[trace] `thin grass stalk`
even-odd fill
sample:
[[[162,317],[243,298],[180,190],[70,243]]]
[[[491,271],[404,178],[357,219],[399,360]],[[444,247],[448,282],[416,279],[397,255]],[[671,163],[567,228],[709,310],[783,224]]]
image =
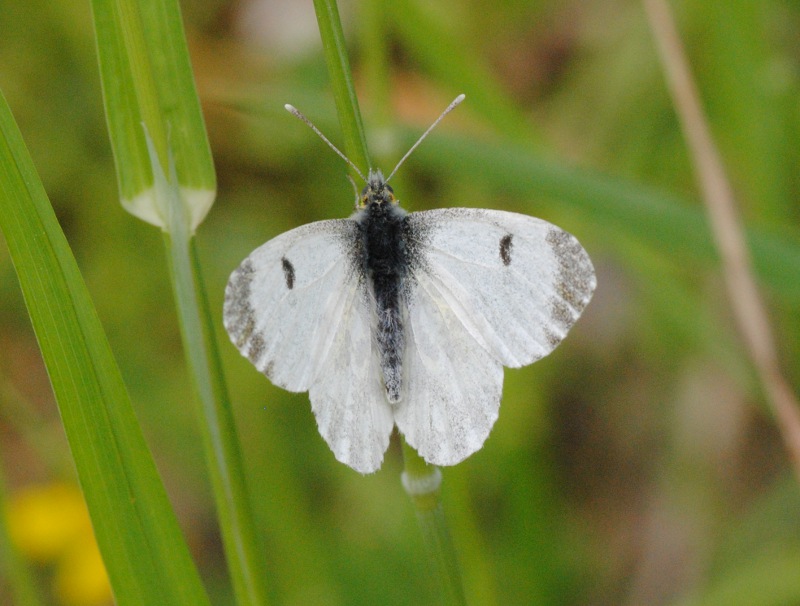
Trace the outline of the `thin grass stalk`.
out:
[[[735,197],[720,155],[713,140],[668,3],[664,0],[644,0],[644,4],[657,45],[674,104],[694,163],[714,238],[721,257],[723,274],[736,324],[774,414],[797,476],[800,481],[800,405],[781,369],[770,320],[753,274],[752,263],[741,223],[737,214]]]
[[[346,46],[337,4],[335,0],[313,0],[323,46],[323,50],[333,91],[336,108],[344,139],[344,152],[356,166],[359,166],[364,174],[372,167],[369,157],[366,138],[348,58]]]
[[[214,329],[214,324],[203,282],[194,238],[182,204],[174,169],[168,182],[154,161],[156,176],[156,194],[174,198],[167,206],[171,211],[164,236],[186,359],[197,395],[199,423],[215,498],[225,551],[238,606],[262,606],[268,603],[266,587],[266,569],[260,551],[245,481],[244,468],[236,429]]]
[[[205,448],[227,560],[238,605],[262,606],[268,603],[265,583],[267,576],[252,515],[237,434],[223,373],[210,310],[200,270],[194,238],[187,239],[173,238],[165,234],[165,244],[169,258],[175,298],[187,361],[197,393],[200,419],[199,424]]]
[[[442,475],[438,468],[427,465],[415,451],[403,441],[405,468],[402,480],[414,503],[429,558],[430,568],[442,588],[443,603],[454,606],[466,604],[458,562],[442,506],[439,487]],[[370,167],[365,135],[355,92],[338,11],[335,0],[314,0],[327,65],[333,85],[339,119],[344,132],[346,152],[357,165],[362,160],[365,166]]]
[[[403,486],[414,504],[416,516],[421,529],[429,560],[431,576],[437,581],[441,592],[442,603],[448,606],[465,606],[466,602],[460,568],[456,552],[445,516],[441,496],[441,471],[438,467],[427,464],[412,447],[403,440],[403,453],[405,468],[401,477]]]

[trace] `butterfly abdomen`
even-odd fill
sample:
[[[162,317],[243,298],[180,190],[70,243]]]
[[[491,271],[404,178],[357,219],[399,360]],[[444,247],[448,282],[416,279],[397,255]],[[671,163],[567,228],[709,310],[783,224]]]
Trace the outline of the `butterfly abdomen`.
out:
[[[398,403],[401,397],[402,367],[405,339],[401,308],[401,295],[409,264],[406,242],[407,234],[407,214],[395,204],[370,198],[370,203],[359,213],[358,220],[362,230],[363,242],[363,268],[372,292],[376,315],[375,338],[379,349],[381,370],[387,398],[390,403]]]

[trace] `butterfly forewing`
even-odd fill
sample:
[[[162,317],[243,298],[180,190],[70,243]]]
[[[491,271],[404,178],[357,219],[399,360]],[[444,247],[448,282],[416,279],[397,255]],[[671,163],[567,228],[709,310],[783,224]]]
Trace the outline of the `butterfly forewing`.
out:
[[[338,460],[363,473],[373,472],[380,467],[394,423],[380,378],[379,359],[372,336],[373,313],[367,285],[359,271],[358,231],[355,222],[349,219],[317,222],[290,231],[275,238],[254,251],[232,274],[226,292],[224,323],[234,344],[275,384],[291,391],[308,391],[320,432]]]
[[[455,208],[414,213],[410,215],[414,233],[420,234],[421,248],[424,252],[415,272],[425,274],[439,298],[447,303],[476,342],[505,366],[517,367],[532,363],[551,352],[565,336],[591,298],[596,283],[592,265],[587,254],[574,237],[546,221],[510,212],[476,209]]]
[[[344,316],[344,306],[355,291],[363,288],[349,259],[356,226],[351,220],[331,220],[309,224],[282,234],[255,250],[232,274],[227,285],[223,318],[226,329],[237,348],[275,384],[291,391],[307,391],[339,328],[338,323]]]

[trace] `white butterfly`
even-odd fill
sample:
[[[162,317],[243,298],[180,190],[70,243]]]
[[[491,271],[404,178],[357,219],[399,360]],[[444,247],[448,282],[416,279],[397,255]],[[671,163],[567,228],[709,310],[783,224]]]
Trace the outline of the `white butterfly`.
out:
[[[457,208],[408,213],[401,208],[381,171],[370,171],[355,213],[348,219],[319,221],[288,231],[256,249],[232,274],[225,291],[224,324],[235,346],[275,384],[292,392],[308,391],[320,432],[338,460],[363,473],[375,472],[381,465],[394,425],[428,463],[453,466],[481,448],[497,418],[502,392],[503,366],[522,367],[547,355],[560,343],[590,300],[597,282],[589,255],[572,235],[541,219],[504,211]]]

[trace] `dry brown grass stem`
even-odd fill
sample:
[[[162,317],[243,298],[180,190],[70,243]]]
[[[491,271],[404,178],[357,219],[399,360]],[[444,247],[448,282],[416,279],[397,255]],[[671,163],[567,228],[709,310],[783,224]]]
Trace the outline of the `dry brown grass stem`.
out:
[[[734,195],[708,127],[675,24],[666,0],[644,0],[644,4],[657,45],[673,100],[697,173],[697,177],[721,259],[724,278],[737,327],[744,341],[793,462],[796,475],[800,478],[800,411],[796,397],[782,373],[767,312],[755,280],[742,226],[737,215]]]

